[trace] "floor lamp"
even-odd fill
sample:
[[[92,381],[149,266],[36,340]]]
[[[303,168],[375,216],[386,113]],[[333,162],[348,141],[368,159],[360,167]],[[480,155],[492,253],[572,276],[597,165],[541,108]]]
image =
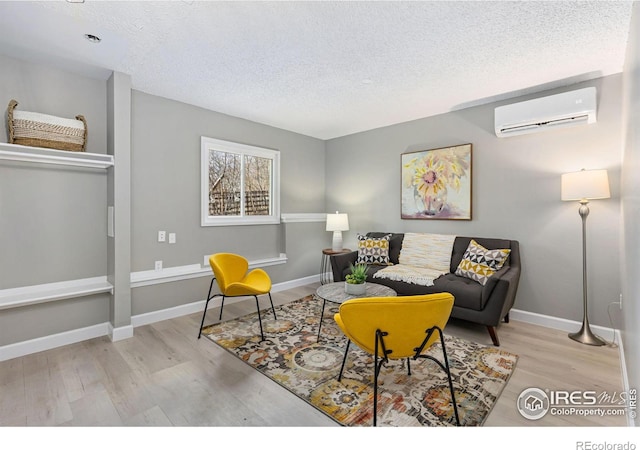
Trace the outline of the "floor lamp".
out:
[[[569,334],[569,337],[574,340],[586,344],[596,346],[601,346],[607,343],[591,331],[588,319],[587,284],[586,230],[586,220],[589,213],[588,200],[609,198],[610,196],[608,177],[606,170],[584,170],[561,175],[561,197],[563,201],[580,201],[579,211],[582,221],[582,242],[583,264],[583,321],[581,329],[577,332]]]

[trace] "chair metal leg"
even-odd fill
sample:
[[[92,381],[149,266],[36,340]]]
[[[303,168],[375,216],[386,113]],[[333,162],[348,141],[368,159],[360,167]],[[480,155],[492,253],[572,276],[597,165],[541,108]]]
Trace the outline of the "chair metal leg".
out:
[[[347,340],[347,344],[344,355],[343,360],[340,371],[338,379],[338,381],[341,381],[342,376],[346,361],[349,348],[351,340]]]
[[[274,320],[277,320],[276,314],[274,306],[271,295],[270,291],[269,293],[268,293],[271,305],[272,311],[274,316]]]
[[[198,336],[198,339],[202,338],[201,337],[202,331],[203,325],[204,327],[204,322],[208,305],[210,299],[207,299],[205,305],[200,328]]]
[[[379,374],[378,365],[378,343],[379,336],[376,332],[375,348],[374,365],[374,382],[373,405],[373,426],[376,427],[377,425],[377,405],[378,399],[377,400],[378,377],[378,372]]]
[[[259,320],[261,337],[261,341],[263,341],[265,340],[263,330],[259,305],[258,299],[256,294],[254,296],[256,302],[257,312]]]
[[[374,404],[373,419],[373,427],[377,426],[377,403],[378,379],[379,373],[383,364],[388,361],[387,355],[393,351],[391,350],[387,350],[383,337],[388,335],[388,333],[378,329],[376,331],[375,348],[374,352],[375,356],[374,359],[374,389],[373,400]],[[380,357],[380,361],[378,361],[380,353],[379,348],[380,347],[383,353]]]
[[[322,309],[321,312],[319,326],[317,340],[318,344],[319,342],[320,336],[323,319],[324,312],[326,301],[327,300],[323,299]]]
[[[214,277],[211,281],[209,290],[207,295],[207,299],[206,301],[202,319],[200,328],[198,336],[198,339],[200,339],[205,318],[208,305],[209,301],[212,299],[211,292],[215,279]]]
[[[226,296],[222,295],[222,299],[220,311],[219,320],[223,319],[222,318],[222,314],[224,303],[225,297]]]
[[[448,359],[445,346],[444,337],[442,331],[438,329],[440,336],[441,345],[445,364],[445,371],[447,375],[451,396],[452,404],[453,406],[456,423],[457,426],[460,426],[460,423],[457,406],[452,380]]]
[[[413,358],[415,359],[420,358],[425,358],[433,361],[440,366],[441,369],[446,373],[450,390],[451,400],[453,406],[456,425],[460,427],[460,423],[451,374],[447,356],[443,332],[439,327],[435,326],[426,331],[426,336],[421,345],[421,346],[415,349],[416,352]],[[431,336],[436,330],[439,332],[443,355],[444,360],[444,364],[434,357],[430,355],[423,355],[422,352]]]

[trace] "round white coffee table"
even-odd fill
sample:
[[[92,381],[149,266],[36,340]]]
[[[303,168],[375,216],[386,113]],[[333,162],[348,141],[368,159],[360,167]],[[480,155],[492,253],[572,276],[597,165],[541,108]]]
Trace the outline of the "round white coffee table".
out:
[[[345,292],[345,282],[335,282],[322,285],[316,290],[316,296],[322,299],[323,301],[317,340],[319,342],[325,306],[327,301],[336,304],[342,304],[344,301],[356,298],[373,297],[384,297],[397,296],[396,291],[386,286],[374,283],[367,282],[366,284],[365,293],[361,295],[350,295]]]

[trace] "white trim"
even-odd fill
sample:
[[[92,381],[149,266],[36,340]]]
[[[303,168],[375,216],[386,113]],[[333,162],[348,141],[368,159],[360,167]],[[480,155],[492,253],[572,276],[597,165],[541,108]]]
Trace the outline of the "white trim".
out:
[[[202,300],[187,304],[148,313],[131,316],[131,325],[114,328],[110,322],[33,339],[26,341],[0,346],[0,362],[19,357],[103,336],[109,336],[113,342],[133,336],[134,328],[137,327],[194,313],[202,313],[206,301]],[[307,285],[319,280],[320,274],[272,285],[272,293]],[[236,299],[228,299],[229,303],[236,301],[252,300],[249,298],[240,298]]]
[[[281,216],[281,223],[294,223],[317,222],[326,222],[326,213],[282,213]]]
[[[184,280],[206,276],[211,274],[211,268],[204,268],[199,264],[193,264],[182,266],[170,267],[159,270],[152,270],[133,272],[130,274],[131,288],[135,288],[145,286]]]
[[[14,308],[43,303],[104,293],[113,294],[113,287],[107,280],[106,276],[96,277],[58,282],[0,290],[0,310]],[[166,268],[158,271],[153,270],[134,272],[130,275],[131,288],[192,279],[211,275],[211,270],[208,264],[208,256],[205,256],[206,267],[196,264]],[[287,263],[287,254],[281,254],[277,257],[249,261],[249,268],[264,267]]]
[[[137,327],[196,313],[202,313],[205,305],[205,300],[198,301],[152,312],[132,316],[131,321],[133,326]],[[305,286],[312,283],[317,282],[320,278],[320,274],[280,283],[273,284],[271,292],[273,293],[291,289],[297,287]],[[225,303],[226,305],[241,301],[249,300],[254,301],[249,297],[245,298],[228,298]]]
[[[114,342],[126,339],[133,337],[134,328],[133,325],[126,325],[128,326],[114,328],[112,324],[108,321],[108,334],[110,337],[112,342]]]
[[[0,361],[4,361],[15,358],[63,346],[80,342],[91,339],[108,335],[108,323],[104,323],[42,337],[3,346],[0,346]]]
[[[212,275],[208,260],[210,255],[205,255],[203,258],[203,265],[195,264],[165,268],[158,270],[151,270],[135,272],[131,272],[131,288],[135,288],[152,285],[198,278]],[[287,258],[286,254],[281,254],[277,257],[269,258],[251,261],[249,263],[249,268],[264,267],[283,264],[287,263]]]
[[[103,293],[112,293],[113,287],[107,280],[106,276],[97,277],[42,284],[38,285],[7,289],[0,290],[0,310],[19,307],[36,304]]]
[[[76,152],[34,147],[5,143],[0,143],[0,160],[4,160],[35,163],[42,163],[56,165],[61,165],[90,168],[105,169],[114,165],[114,159],[113,155],[82,152]]]
[[[114,328],[110,322],[17,343],[0,346],[0,361],[7,360],[102,336],[110,336],[113,342],[133,336],[134,328],[161,321],[196,313],[202,312],[206,301],[202,300],[165,309],[137,315],[131,317],[131,325],[123,327]],[[579,326],[579,322],[512,309],[510,313],[511,318],[524,322],[566,331],[571,331]],[[314,283],[320,278],[320,274],[272,285],[272,292],[278,292]],[[623,382],[623,388],[628,391],[628,378],[621,337],[619,331],[615,331],[619,345],[619,349]],[[613,330],[602,327],[592,327],[596,330],[613,332]],[[234,301],[242,301],[247,299],[237,298],[239,299],[229,299],[230,303]],[[629,426],[634,426],[633,420],[628,418]],[[156,281],[159,283],[168,281]]]
[[[580,328],[581,322],[530,312],[514,309],[512,309],[509,314],[510,318],[515,320],[558,330],[569,332],[575,332]],[[614,329],[595,325],[591,325],[591,329],[602,337],[604,335],[608,337],[605,340],[614,333]]]

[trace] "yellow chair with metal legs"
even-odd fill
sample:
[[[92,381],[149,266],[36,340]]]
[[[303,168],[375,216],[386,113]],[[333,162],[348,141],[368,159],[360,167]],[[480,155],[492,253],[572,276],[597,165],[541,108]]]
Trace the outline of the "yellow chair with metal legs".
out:
[[[252,296],[255,298],[260,326],[261,338],[264,341],[264,335],[258,300],[258,295],[268,294],[275,320],[276,315],[272,299],[270,292],[272,285],[270,278],[264,270],[257,268],[250,271],[248,269],[249,265],[247,260],[243,257],[239,255],[230,253],[218,253],[210,256],[209,260],[214,276],[211,282],[205,305],[198,338],[202,337],[201,336],[209,300],[221,295],[222,299],[219,320],[221,320],[225,297],[235,297]],[[211,293],[214,281],[217,281],[220,293],[212,295]]]
[[[447,374],[456,425],[460,425],[454,390],[444,340],[443,330],[449,319],[455,298],[450,293],[437,293],[433,294],[409,296],[360,298],[349,300],[341,304],[339,311],[334,317],[337,323],[349,340],[345,352],[338,380],[341,381],[351,341],[366,352],[374,356],[374,401],[373,426],[377,424],[377,406],[378,376],[382,366],[390,359],[406,359],[410,376],[410,359],[426,358],[436,362]],[[441,344],[444,362],[424,353],[439,339]]]

